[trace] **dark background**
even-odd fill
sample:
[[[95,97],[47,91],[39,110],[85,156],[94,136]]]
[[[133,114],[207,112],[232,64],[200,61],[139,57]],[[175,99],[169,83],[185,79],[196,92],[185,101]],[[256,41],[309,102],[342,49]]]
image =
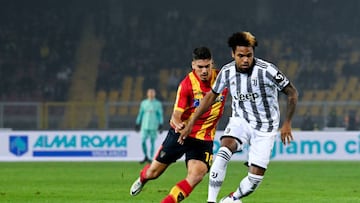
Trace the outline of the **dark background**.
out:
[[[47,1],[43,0],[0,0],[0,102],[20,102],[53,102],[96,101],[97,95],[100,91],[106,92],[108,102],[111,91],[118,91],[119,99],[114,102],[128,102],[136,105],[144,96],[145,90],[150,87],[157,88],[158,98],[171,108],[175,89],[177,82],[174,78],[182,78],[190,69],[191,51],[198,46],[207,46],[212,49],[216,65],[220,67],[231,60],[230,50],[227,46],[227,38],[233,33],[239,31],[250,31],[257,37],[259,44],[256,50],[256,56],[274,63],[286,74],[299,90],[301,105],[297,112],[296,127],[300,127],[302,118],[310,114],[320,128],[327,126],[327,115],[333,107],[338,117],[335,127],[343,127],[347,125],[346,120],[350,110],[357,118],[358,104],[350,107],[339,103],[350,101],[358,102],[360,47],[360,1],[354,0],[343,1],[335,0],[273,0],[269,1],[263,0],[244,1],[240,0],[214,1],[168,1],[80,0]],[[93,76],[85,79],[89,83],[81,83],[78,88],[92,96],[75,97],[76,81],[88,74]],[[15,111],[5,108],[3,119],[29,111],[31,116],[35,111],[27,109],[23,110],[17,106]],[[144,78],[140,89],[135,89],[136,78],[140,76]],[[132,87],[122,85],[126,76],[133,79]],[[121,98],[128,87],[131,91],[130,97]],[[100,44],[97,52],[91,52],[93,46],[96,42]],[[136,115],[129,111],[125,116],[130,120]],[[82,67],[85,62],[89,67],[96,66],[96,70]],[[14,127],[13,121],[1,127]],[[336,92],[335,96],[330,97],[331,92]],[[38,128],[20,126],[17,128]],[[317,101],[324,105],[314,105]],[[135,96],[138,91],[142,97]],[[327,101],[328,109],[323,107]],[[321,109],[313,110],[314,106]],[[130,122],[124,127],[129,128]],[[160,74],[164,72],[167,78]],[[91,48],[84,48],[87,44]],[[25,120],[30,118],[22,116]],[[310,96],[306,97],[307,91]]]

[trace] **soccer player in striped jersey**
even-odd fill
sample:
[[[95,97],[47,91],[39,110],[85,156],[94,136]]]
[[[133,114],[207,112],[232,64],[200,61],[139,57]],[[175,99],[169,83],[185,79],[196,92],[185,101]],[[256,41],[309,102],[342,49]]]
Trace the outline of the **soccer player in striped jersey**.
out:
[[[242,198],[252,193],[259,185],[262,181],[269,162],[271,153],[278,130],[280,119],[280,114],[278,100],[278,90],[287,95],[287,103],[285,117],[280,132],[282,141],[284,145],[288,144],[293,138],[291,130],[291,122],[296,106],[298,97],[298,93],[295,87],[283,73],[273,64],[254,56],[255,47],[258,45],[256,39],[250,32],[236,32],[228,40],[228,44],[232,51],[233,61],[223,66],[210,92],[206,94],[196,111],[181,132],[178,142],[181,143],[186,139],[194,125],[204,112],[208,111],[208,108],[213,102],[224,88],[228,88],[232,98],[232,114],[221,138],[221,146],[217,154],[209,173],[208,202],[215,202],[221,186],[225,177],[227,165],[234,153],[242,150],[245,144],[249,145],[248,164],[248,175],[241,180],[238,188],[228,196],[222,199],[230,198],[234,202],[240,202]]]
[[[133,184],[130,190],[130,194],[134,196],[140,193],[145,184],[150,180],[158,178],[166,169],[169,165],[175,162],[185,154],[185,160],[187,168],[187,176],[173,186],[169,194],[160,202],[165,203],[177,203],[188,197],[195,187],[209,171],[213,155],[213,142],[218,122],[223,113],[225,101],[228,90],[225,88],[219,92],[213,102],[194,124],[188,137],[184,142],[178,144],[179,133],[201,102],[206,93],[210,91],[219,71],[213,68],[213,62],[211,53],[209,49],[205,47],[200,47],[193,50],[192,64],[192,70],[181,82],[178,87],[176,99],[170,122],[171,127],[168,132],[167,136],[160,147],[154,159],[150,165],[146,165],[140,172],[140,176]]]

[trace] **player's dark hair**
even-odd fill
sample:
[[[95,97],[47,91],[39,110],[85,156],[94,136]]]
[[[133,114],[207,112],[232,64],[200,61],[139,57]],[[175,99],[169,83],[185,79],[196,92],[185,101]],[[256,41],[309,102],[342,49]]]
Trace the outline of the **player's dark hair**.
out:
[[[198,47],[193,50],[192,59],[192,60],[207,59],[211,59],[212,57],[212,55],[210,49],[206,47]]]
[[[238,32],[229,37],[228,42],[228,46],[232,48],[233,51],[235,51],[237,46],[241,46],[252,47],[255,49],[255,48],[258,44],[256,38],[249,32]]]

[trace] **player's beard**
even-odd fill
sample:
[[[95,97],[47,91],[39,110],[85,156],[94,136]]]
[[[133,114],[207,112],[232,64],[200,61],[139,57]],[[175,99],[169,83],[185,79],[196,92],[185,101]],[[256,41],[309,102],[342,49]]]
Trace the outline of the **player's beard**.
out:
[[[236,70],[241,73],[250,73],[252,71],[253,67],[253,62],[252,64],[245,68],[242,68],[241,66],[239,67],[236,63]]]

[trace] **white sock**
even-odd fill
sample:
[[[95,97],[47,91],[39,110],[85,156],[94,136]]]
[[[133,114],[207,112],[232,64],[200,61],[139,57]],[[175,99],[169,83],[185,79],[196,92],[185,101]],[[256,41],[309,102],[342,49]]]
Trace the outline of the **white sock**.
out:
[[[259,186],[263,179],[263,176],[248,173],[248,176],[244,177],[240,183],[240,185],[237,189],[233,194],[233,196],[237,198],[241,198],[246,196],[250,194],[255,191],[255,189]]]
[[[211,167],[209,175],[208,196],[208,202],[216,202],[216,200],[222,184],[225,178],[227,165],[231,158],[232,154],[232,152],[226,147],[221,147],[218,152],[214,161]]]

